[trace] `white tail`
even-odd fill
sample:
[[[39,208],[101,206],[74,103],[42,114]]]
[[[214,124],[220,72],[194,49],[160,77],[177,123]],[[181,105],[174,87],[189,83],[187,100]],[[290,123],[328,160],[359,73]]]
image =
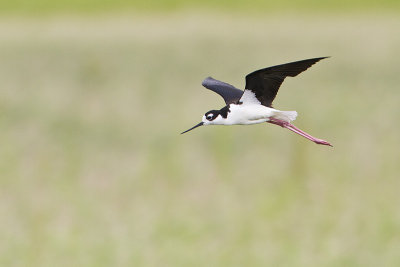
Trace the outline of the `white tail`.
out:
[[[297,112],[295,111],[276,111],[274,115],[273,116],[274,118],[288,122],[294,121],[295,120],[297,116]]]

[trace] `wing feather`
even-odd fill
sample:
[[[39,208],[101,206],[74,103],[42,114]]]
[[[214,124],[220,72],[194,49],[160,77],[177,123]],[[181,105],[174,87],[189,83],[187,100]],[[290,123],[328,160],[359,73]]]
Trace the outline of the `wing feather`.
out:
[[[245,91],[248,90],[252,91],[261,104],[268,107],[271,107],[272,103],[276,96],[279,89],[285,78],[289,76],[294,77],[306,70],[314,64],[323,59],[328,57],[319,57],[321,58],[316,58],[298,61],[275,66],[262,69],[255,71],[251,73],[246,76],[246,82]]]
[[[243,95],[243,91],[227,83],[214,79],[211,77],[207,77],[207,78],[203,80],[202,85],[206,88],[220,95],[224,100],[227,105],[232,103],[236,103],[242,96]]]

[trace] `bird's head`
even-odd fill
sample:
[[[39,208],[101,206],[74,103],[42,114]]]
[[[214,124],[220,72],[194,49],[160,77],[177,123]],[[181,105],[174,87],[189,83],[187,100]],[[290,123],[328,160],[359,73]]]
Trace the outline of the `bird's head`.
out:
[[[203,115],[202,121],[204,125],[223,124],[224,119],[221,114],[221,111],[219,110],[211,110],[207,112]]]
[[[224,119],[221,114],[221,111],[219,110],[210,110],[203,115],[202,120],[200,123],[189,129],[181,133],[182,134],[192,130],[200,126],[207,125],[219,124],[223,124]]]

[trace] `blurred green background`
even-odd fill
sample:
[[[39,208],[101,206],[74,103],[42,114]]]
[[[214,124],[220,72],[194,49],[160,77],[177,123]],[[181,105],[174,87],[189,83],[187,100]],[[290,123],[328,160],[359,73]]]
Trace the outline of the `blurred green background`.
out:
[[[400,170],[399,131],[400,1],[253,1],[105,1],[6,1],[0,0],[0,266],[400,266]],[[299,76],[285,80],[274,105],[281,110],[298,110],[296,126],[333,143],[333,148],[319,146],[284,129],[272,125],[203,127],[185,135],[178,134],[197,123],[206,111],[223,107],[222,99],[201,87],[201,81],[209,75],[243,89],[245,75],[257,69],[277,64],[319,56],[330,56]]]

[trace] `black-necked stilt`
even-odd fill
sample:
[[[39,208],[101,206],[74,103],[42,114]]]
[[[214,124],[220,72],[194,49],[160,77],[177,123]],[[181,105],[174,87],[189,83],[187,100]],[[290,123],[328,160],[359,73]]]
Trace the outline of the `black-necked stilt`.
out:
[[[202,125],[226,125],[243,124],[241,125],[256,124],[266,122],[278,125],[288,129],[318,144],[333,146],[328,142],[314,137],[299,129],[290,123],[297,118],[297,111],[282,111],[272,108],[272,103],[282,83],[287,76],[294,77],[326,57],[316,58],[293,62],[266,68],[255,71],[246,76],[246,85],[244,91],[240,90],[229,84],[214,79],[210,77],[206,78],[202,83],[203,86],[219,94],[226,101],[226,106],[219,110],[212,110],[207,112],[203,117],[201,122],[195,126],[181,133],[182,134]]]

